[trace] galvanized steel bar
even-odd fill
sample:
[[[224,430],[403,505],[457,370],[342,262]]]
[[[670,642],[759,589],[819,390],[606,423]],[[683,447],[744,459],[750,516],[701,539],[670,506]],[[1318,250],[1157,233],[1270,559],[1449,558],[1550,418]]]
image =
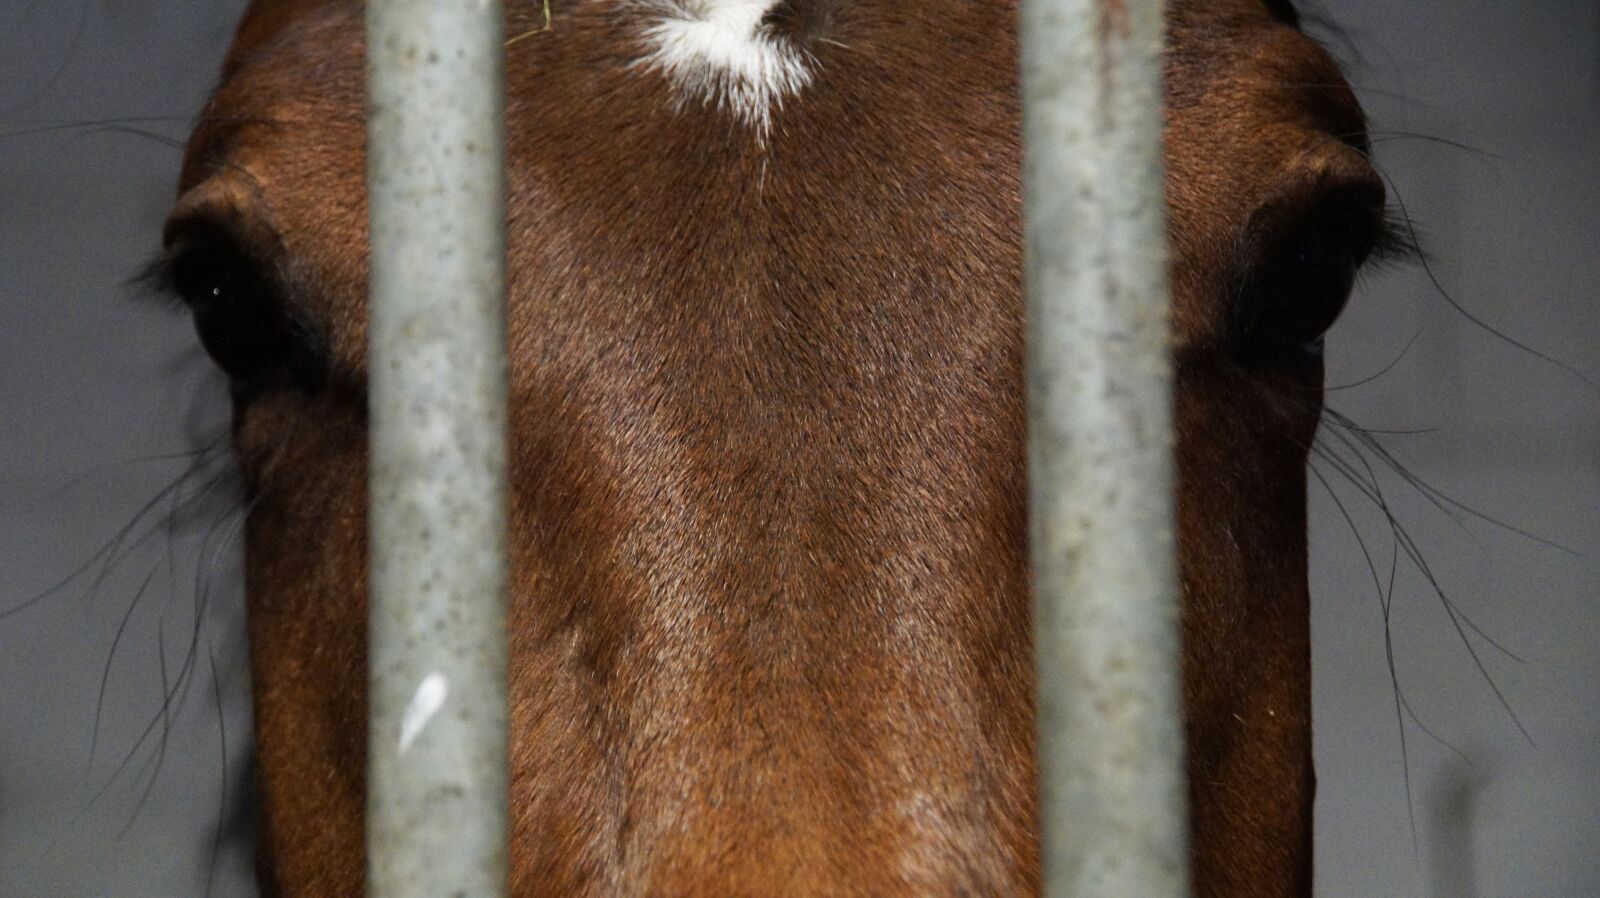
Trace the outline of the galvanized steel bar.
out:
[[[371,0],[366,4],[368,61],[368,178],[371,231],[369,307],[370,501],[370,701],[367,832],[369,893],[377,898],[504,895],[507,885],[507,821],[506,444],[504,57],[502,6],[497,0]]]
[[[1023,0],[1021,17],[1032,563],[1034,567],[1044,895],[1152,898],[1187,895],[1188,876],[1174,533],[1172,406],[1162,153],[1162,4],[1157,0]]]

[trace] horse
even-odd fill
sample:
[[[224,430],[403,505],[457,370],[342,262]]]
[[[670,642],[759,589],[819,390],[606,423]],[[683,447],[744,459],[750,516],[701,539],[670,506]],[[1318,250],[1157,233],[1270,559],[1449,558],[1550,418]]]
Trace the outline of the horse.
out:
[[[1030,895],[1040,888],[1025,482],[1019,105],[1015,0],[903,4],[879,0],[555,0],[508,11],[509,344],[511,357],[511,892],[516,895]],[[1322,406],[1322,336],[1346,303],[1357,271],[1386,247],[1384,183],[1369,163],[1364,114],[1332,58],[1307,36],[1285,0],[1174,0],[1167,13],[1166,120],[1184,716],[1195,893],[1212,897],[1310,895],[1313,791],[1305,465]],[[348,0],[254,0],[241,21],[217,86],[192,133],[164,239],[166,280],[192,310],[200,340],[233,385],[233,448],[249,490],[246,588],[257,741],[260,876],[268,896],[353,895],[362,893],[366,672],[366,245],[362,5]]]

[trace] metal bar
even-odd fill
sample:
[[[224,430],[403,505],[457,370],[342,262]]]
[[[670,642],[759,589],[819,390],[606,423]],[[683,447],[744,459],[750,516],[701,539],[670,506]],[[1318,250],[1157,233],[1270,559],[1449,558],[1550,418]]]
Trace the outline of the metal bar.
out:
[[[366,4],[369,105],[368,177],[371,231],[369,312],[370,498],[370,709],[367,830],[369,891],[376,898],[504,895],[507,885],[507,831],[506,428],[504,64],[502,5],[496,0],[371,0]]]
[[[1034,579],[1044,895],[1161,898],[1188,893],[1187,820],[1184,782],[1174,530],[1172,407],[1161,113],[1163,16],[1161,0],[1023,0],[1020,24],[1023,92],[1031,537]]]

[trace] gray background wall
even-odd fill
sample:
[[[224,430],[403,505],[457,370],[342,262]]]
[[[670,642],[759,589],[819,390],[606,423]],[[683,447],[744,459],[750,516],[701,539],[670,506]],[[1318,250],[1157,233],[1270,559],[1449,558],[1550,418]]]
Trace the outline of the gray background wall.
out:
[[[1478,671],[1437,597],[1402,556],[1392,608],[1393,659],[1401,686],[1420,722],[1466,756],[1461,759],[1408,719],[1405,728],[1418,840],[1414,851],[1381,617],[1371,576],[1346,524],[1313,477],[1313,581],[1318,773],[1318,887],[1325,895],[1591,896],[1600,888],[1600,615],[1596,608],[1600,543],[1600,402],[1595,388],[1483,331],[1450,307],[1420,267],[1410,266],[1370,279],[1330,341],[1330,385],[1357,381],[1401,357],[1393,369],[1367,386],[1330,394],[1329,403],[1367,427],[1437,431],[1382,439],[1446,495],[1589,556],[1573,557],[1463,515],[1461,527],[1390,477],[1384,488],[1456,607],[1523,660],[1514,661],[1468,630],[1468,638],[1532,737],[1524,740]],[[1378,155],[1419,227],[1440,285],[1482,320],[1591,376],[1600,377],[1600,5],[1584,0],[1507,3],[1325,0],[1363,59],[1349,69],[1375,124]],[[1392,551],[1388,527],[1366,502],[1342,490],[1386,582]],[[1407,136],[1415,133],[1465,143],[1472,151]]]
[[[0,613],[41,594],[87,561],[96,561],[63,589],[0,621],[0,895],[173,896],[250,894],[244,778],[249,730],[238,580],[237,513],[221,459],[180,457],[226,433],[224,385],[197,351],[187,320],[158,304],[132,302],[125,281],[155,249],[187,123],[212,79],[241,0],[0,0]],[[1391,474],[1381,489],[1457,608],[1519,661],[1468,628],[1466,637],[1531,736],[1524,739],[1473,662],[1441,601],[1402,556],[1393,590],[1390,630],[1395,670],[1409,707],[1403,753],[1377,586],[1342,514],[1313,478],[1319,896],[1589,896],[1600,892],[1600,677],[1596,506],[1600,505],[1600,390],[1486,332],[1452,309],[1418,266],[1370,277],[1331,339],[1330,385],[1360,381],[1400,359],[1376,381],[1330,394],[1330,404],[1371,429],[1429,431],[1380,437],[1410,468],[1452,498],[1577,551],[1563,552],[1457,512],[1457,523]],[[1586,1],[1326,0],[1322,9],[1345,33],[1334,40],[1376,121],[1379,159],[1419,225],[1440,285],[1486,322],[1600,379],[1600,256],[1600,6]],[[1322,461],[1318,466],[1347,505],[1386,589],[1393,547],[1386,519]],[[135,520],[108,566],[94,555]]]
[[[152,256],[175,181],[179,141],[212,80],[242,2],[223,0],[0,0],[0,613],[41,593],[93,557],[189,466],[189,459],[148,456],[187,452],[227,431],[226,388],[200,352],[188,321],[160,303],[136,302],[127,281]],[[0,619],[0,896],[180,896],[205,893],[205,871],[215,866],[218,896],[249,895],[247,842],[240,837],[248,714],[237,564],[225,484],[207,494],[214,465],[190,478],[176,514],[168,494],[140,519],[119,554],[99,585],[100,563],[27,611]],[[225,791],[216,696],[221,692],[229,753]],[[95,756],[90,758],[97,704],[102,707]],[[196,638],[196,598],[208,604]],[[226,837],[214,866],[210,856],[219,832]],[[175,692],[164,718],[162,695]]]

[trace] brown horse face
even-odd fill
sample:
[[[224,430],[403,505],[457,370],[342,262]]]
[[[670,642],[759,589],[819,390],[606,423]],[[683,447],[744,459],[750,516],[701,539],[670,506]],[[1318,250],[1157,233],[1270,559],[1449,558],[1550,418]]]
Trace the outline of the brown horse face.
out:
[[[1022,416],[1018,107],[1013,4],[823,0],[692,4],[556,0],[554,28],[511,47],[509,86],[512,406],[514,885],[519,895],[769,895],[1024,894],[1037,888]],[[1294,25],[1282,2],[1176,2],[1170,14],[1168,150],[1178,388],[1180,536],[1196,877],[1202,895],[1308,894],[1312,774],[1303,464],[1320,409],[1320,340],[1378,239],[1384,191],[1363,157],[1363,117],[1335,67]],[[202,339],[236,384],[236,451],[253,489],[248,578],[268,889],[295,895],[353,894],[359,885],[364,738],[365,226],[360,5],[329,0],[260,0],[246,15],[219,89],[193,138],[168,238],[175,284],[194,308]],[[515,4],[513,34],[538,27],[536,4]]]

